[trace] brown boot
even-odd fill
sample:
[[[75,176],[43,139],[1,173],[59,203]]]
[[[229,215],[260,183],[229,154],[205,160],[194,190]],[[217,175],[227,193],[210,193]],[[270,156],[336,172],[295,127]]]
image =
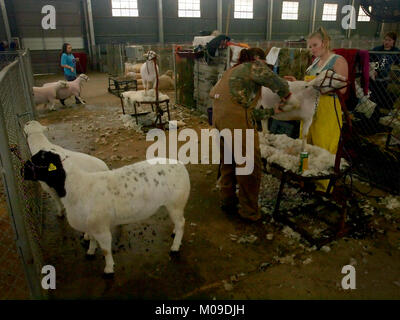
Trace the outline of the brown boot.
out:
[[[237,198],[238,197],[229,197],[231,198],[227,198],[221,199],[220,204],[221,210],[228,214],[236,214],[238,213],[238,209],[237,206],[239,202]]]
[[[259,210],[256,212],[247,212],[239,208],[239,212],[238,210],[239,216],[243,219],[253,221],[257,221],[261,219],[261,215],[259,211]]]

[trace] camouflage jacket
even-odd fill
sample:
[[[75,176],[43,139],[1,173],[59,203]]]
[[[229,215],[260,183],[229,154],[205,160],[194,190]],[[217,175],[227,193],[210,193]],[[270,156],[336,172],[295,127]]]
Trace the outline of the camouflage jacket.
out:
[[[265,62],[257,60],[258,61],[244,63],[236,67],[232,71],[229,81],[230,92],[233,100],[246,108],[250,107],[256,97],[262,85],[270,89],[281,97],[286,97],[289,93],[289,87],[287,81],[281,78],[272,71],[269,68]]]

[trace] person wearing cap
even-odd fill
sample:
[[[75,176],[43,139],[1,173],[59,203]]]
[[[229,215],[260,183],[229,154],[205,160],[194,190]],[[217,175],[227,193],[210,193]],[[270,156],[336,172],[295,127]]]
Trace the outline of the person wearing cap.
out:
[[[261,87],[264,86],[269,88],[281,97],[281,107],[290,97],[289,87],[287,81],[272,72],[266,64],[264,51],[258,48],[242,49],[240,54],[239,63],[225,72],[210,92],[210,96],[213,100],[213,124],[220,132],[226,128],[232,133],[232,143],[220,139],[220,197],[222,210],[228,213],[234,213],[247,220],[256,221],[261,218],[258,205],[258,197],[260,189],[262,162],[258,136],[253,115],[253,111],[261,95]],[[254,159],[254,166],[252,172],[246,175],[238,175],[236,169],[243,168],[246,164],[239,164],[233,153],[233,146],[235,146],[234,129],[241,130],[242,134],[241,155],[251,152],[251,159]],[[254,130],[253,150],[246,150],[246,129]],[[230,159],[225,159],[224,148],[227,143],[231,150]],[[236,184],[240,185],[237,198],[236,194]],[[275,111],[280,112],[278,106]]]

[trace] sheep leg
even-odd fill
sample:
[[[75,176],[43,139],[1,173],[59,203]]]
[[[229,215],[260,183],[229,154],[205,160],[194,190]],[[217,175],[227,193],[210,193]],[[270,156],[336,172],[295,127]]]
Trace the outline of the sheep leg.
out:
[[[148,82],[147,81],[143,81],[145,94],[143,95],[147,95],[148,86]]]
[[[54,99],[53,101],[49,101],[49,103],[45,106],[49,105],[49,110],[51,111],[55,111],[56,109],[55,108],[55,104]]]
[[[57,194],[54,190],[50,189],[48,189],[48,191],[50,195],[54,200],[56,205],[57,211],[57,216],[61,218],[62,217],[65,215],[65,210],[61,201]]]
[[[80,101],[81,104],[85,104],[85,101],[82,99],[81,98],[78,94],[77,96],[75,96],[76,99]]]
[[[268,126],[268,119],[263,119],[265,120],[261,120],[262,130],[263,133],[269,133]]]
[[[171,247],[171,252],[178,252],[180,247],[183,236],[184,230],[185,221],[184,216],[184,210],[180,208],[167,207],[168,212],[171,219],[174,224],[174,231],[175,235],[172,246]]]
[[[88,236],[90,240],[89,248],[87,252],[87,255],[92,256],[95,254],[95,251],[97,247],[97,243],[95,239],[93,237],[89,236]],[[87,235],[86,233],[85,235]]]
[[[113,260],[111,248],[112,244],[112,237],[111,232],[108,230],[102,233],[93,234],[94,239],[97,241],[104,254],[106,265],[104,271],[104,273],[109,275],[114,273],[114,260]]]
[[[305,120],[303,120],[302,135],[302,140],[301,152],[304,152],[305,150],[307,138],[308,132],[310,127],[312,123],[312,118]]]

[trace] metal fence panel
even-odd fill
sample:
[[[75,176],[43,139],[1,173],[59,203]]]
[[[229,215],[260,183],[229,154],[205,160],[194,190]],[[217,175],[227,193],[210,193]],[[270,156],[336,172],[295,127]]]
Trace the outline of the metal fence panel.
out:
[[[10,219],[14,230],[17,248],[21,258],[32,298],[43,298],[47,295],[40,287],[41,268],[45,265],[43,259],[43,249],[41,244],[43,220],[42,201],[42,195],[40,187],[35,183],[23,181],[20,172],[23,164],[31,155],[22,129],[26,121],[34,119],[31,86],[33,82],[31,71],[27,66],[29,62],[29,52],[19,53],[14,62],[3,68],[0,73],[0,168],[7,201]],[[0,246],[3,244],[0,234]],[[0,259],[5,258],[0,254]]]

